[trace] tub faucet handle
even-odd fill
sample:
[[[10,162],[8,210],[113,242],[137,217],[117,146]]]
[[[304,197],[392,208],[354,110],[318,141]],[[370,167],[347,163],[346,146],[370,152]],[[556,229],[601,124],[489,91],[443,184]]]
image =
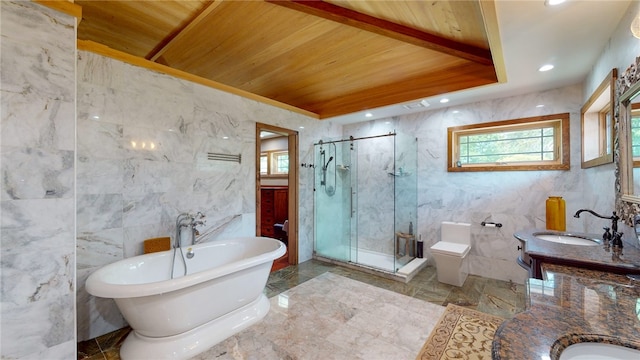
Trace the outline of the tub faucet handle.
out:
[[[612,245],[614,248],[617,247],[621,249],[623,248],[622,235],[624,234],[621,232],[616,232],[614,236],[613,235]]]

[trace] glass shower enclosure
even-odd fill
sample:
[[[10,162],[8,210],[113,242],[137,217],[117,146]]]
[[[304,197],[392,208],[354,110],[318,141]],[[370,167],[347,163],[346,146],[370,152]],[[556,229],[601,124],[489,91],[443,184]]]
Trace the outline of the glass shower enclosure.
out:
[[[397,132],[383,135],[333,140],[321,140],[314,144],[314,224],[315,231],[314,252],[316,257],[347,263],[393,274],[417,256],[417,221],[417,139]]]

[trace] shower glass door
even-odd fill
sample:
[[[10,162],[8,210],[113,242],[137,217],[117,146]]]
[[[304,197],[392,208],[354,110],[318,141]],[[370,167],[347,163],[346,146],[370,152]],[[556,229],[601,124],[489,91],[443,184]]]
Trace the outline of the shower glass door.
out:
[[[357,186],[354,187],[357,200],[356,209],[358,233],[357,237],[358,241],[355,259],[353,261],[361,265],[389,272],[395,272],[394,249],[395,216],[394,197],[394,170],[395,166],[394,153],[395,135],[384,135],[357,140],[357,172],[358,179]]]
[[[347,262],[392,273],[396,272],[416,257],[417,227],[417,142],[414,136],[392,133],[383,135],[344,139],[336,141],[319,141],[314,147],[314,196],[315,235],[314,248],[316,256]]]
[[[314,146],[314,197],[315,235],[314,248],[316,255],[336,260],[347,262],[353,261],[351,249],[358,246],[354,243],[357,238],[357,230],[353,221],[353,204],[352,183],[353,179],[352,168],[352,145],[347,142],[321,142]]]
[[[395,137],[394,152],[394,162],[395,166],[394,177],[394,201],[395,227],[396,231],[395,236],[395,266],[396,271],[417,257],[417,240],[419,240],[417,218],[417,139],[410,135],[398,132]]]

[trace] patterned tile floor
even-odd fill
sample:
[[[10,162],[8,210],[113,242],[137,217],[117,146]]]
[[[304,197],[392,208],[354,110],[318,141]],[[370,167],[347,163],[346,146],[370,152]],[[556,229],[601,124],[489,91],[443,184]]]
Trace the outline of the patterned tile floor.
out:
[[[315,260],[311,260],[296,266],[292,266],[273,272],[270,276],[265,291],[267,297],[271,298],[308,281],[328,272],[340,276],[351,279],[412,298],[425,301],[433,304],[445,306],[450,303],[478,310],[487,313],[507,318],[523,310],[525,306],[524,285],[470,275],[462,287],[456,287],[438,282],[434,266],[426,267],[408,283],[404,283],[379,277],[374,275]],[[123,329],[94,339],[85,341],[78,344],[78,359],[87,360],[101,359],[108,360],[120,360],[118,351],[122,342],[128,333],[130,329]],[[224,351],[220,351],[214,358],[233,358]],[[283,353],[275,354],[275,358],[283,358]],[[207,359],[206,355],[198,359]],[[291,355],[287,352],[285,357]]]

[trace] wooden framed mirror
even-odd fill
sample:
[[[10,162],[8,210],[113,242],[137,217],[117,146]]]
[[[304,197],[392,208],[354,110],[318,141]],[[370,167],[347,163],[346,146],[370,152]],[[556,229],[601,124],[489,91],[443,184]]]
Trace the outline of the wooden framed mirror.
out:
[[[635,214],[640,214],[640,56],[635,61],[618,79],[616,89],[616,106],[618,141],[617,147],[618,151],[616,155],[618,172],[616,178],[616,207],[621,217],[628,225],[633,226]]]
[[[581,128],[582,148],[581,155],[582,159],[581,164],[581,168],[588,168],[613,162],[613,148],[615,135],[614,126],[613,108],[617,76],[617,69],[613,68],[583,106],[581,110]]]

